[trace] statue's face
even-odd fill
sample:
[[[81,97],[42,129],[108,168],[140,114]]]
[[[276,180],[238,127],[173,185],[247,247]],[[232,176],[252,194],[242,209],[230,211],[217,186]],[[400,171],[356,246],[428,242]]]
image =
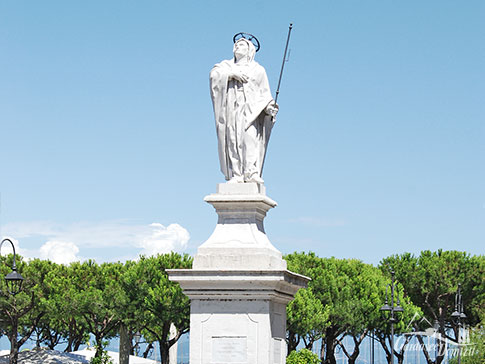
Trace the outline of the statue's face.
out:
[[[235,44],[234,53],[236,60],[248,55],[249,51],[249,47],[246,41],[244,40],[240,40]]]

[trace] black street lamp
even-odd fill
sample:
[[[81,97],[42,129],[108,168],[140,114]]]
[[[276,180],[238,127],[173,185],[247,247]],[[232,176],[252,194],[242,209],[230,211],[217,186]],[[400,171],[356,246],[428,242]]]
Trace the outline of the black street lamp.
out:
[[[391,324],[391,364],[395,363],[394,362],[394,324],[398,322],[397,316],[394,315],[395,312],[403,312],[403,308],[400,305],[399,295],[397,295],[397,306],[394,305],[394,298],[395,290],[397,290],[395,280],[395,272],[391,270],[391,284],[386,285],[386,297],[385,304],[379,309],[382,311],[390,311],[390,316],[389,321]],[[389,306],[388,299],[388,292],[389,286],[391,289],[391,303]]]
[[[461,293],[461,284],[458,284],[458,287],[457,292],[455,295],[455,311],[451,314],[451,318],[458,324],[458,333],[457,337],[458,347],[458,364],[461,364],[461,346],[460,341],[461,333],[461,328],[462,320],[465,320],[467,317],[465,313],[464,312],[464,308],[463,301]]]
[[[1,252],[1,248],[4,242],[8,242],[12,245],[13,253],[13,257],[12,272],[11,272],[5,276],[5,280],[7,285],[7,288],[10,294],[15,296],[17,294],[21,291],[22,285],[24,279],[21,274],[17,272],[16,263],[16,254],[14,245],[10,239],[4,239],[0,244],[0,254]]]

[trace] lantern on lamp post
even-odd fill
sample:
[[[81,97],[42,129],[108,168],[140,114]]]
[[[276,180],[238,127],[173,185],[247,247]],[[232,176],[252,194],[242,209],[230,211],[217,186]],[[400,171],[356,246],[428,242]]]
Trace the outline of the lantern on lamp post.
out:
[[[10,239],[4,239],[0,244],[0,254],[1,252],[1,248],[4,242],[8,242],[11,244],[13,251],[13,255],[12,272],[11,272],[5,276],[6,285],[8,290],[10,294],[14,296],[20,292],[22,288],[22,284],[24,280],[21,274],[17,272],[16,261],[16,256],[15,247],[13,243]]]

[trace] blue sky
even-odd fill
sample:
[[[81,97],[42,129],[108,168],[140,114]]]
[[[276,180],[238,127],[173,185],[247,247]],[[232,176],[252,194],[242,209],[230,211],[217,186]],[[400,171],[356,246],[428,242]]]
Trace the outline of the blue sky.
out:
[[[464,250],[474,254],[484,254],[485,170],[484,133],[485,107],[485,3],[481,1],[244,1],[43,1],[4,1],[0,3],[0,148],[1,235],[14,238],[22,254],[63,261],[91,258],[101,261],[122,260],[171,249],[192,254],[209,237],[216,223],[216,213],[202,199],[224,181],[218,165],[216,137],[207,77],[212,65],[231,56],[233,34],[242,31],[254,33],[263,44],[255,59],[266,68],[274,94],[289,23],[294,22],[289,58],[282,83],[278,121],[273,132],[264,171],[268,195],[279,203],[264,222],[271,242],[284,253],[313,250],[319,255],[358,259],[375,264],[390,254],[442,248]]]

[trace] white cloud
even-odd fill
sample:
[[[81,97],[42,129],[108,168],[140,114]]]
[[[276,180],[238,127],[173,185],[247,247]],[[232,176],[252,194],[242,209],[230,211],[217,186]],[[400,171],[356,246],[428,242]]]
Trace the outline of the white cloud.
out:
[[[68,264],[72,262],[82,260],[76,255],[79,253],[79,249],[77,245],[71,242],[55,241],[47,241],[39,250],[41,259],[48,259],[56,263],[61,264]]]
[[[34,239],[46,242],[37,250],[24,250],[25,256],[32,257],[48,258],[59,263],[66,263],[81,259],[77,256],[80,251],[79,247],[92,249],[99,248],[120,248],[133,249],[133,257],[139,254],[150,255],[167,253],[171,251],[181,252],[185,249],[190,238],[189,232],[178,224],[171,224],[167,227],[159,223],[142,224],[127,220],[116,220],[112,221],[88,222],[87,221],[63,225],[47,221],[39,221],[20,223],[9,223],[4,226],[4,232],[19,239]]]
[[[169,253],[171,251],[181,251],[185,248],[190,237],[188,231],[178,224],[170,224],[167,228],[158,223],[152,223],[150,226],[151,230],[148,235],[140,240],[138,246],[142,248],[141,254],[148,255],[152,255]]]
[[[23,238],[35,236],[50,236],[56,233],[59,228],[54,223],[47,221],[34,221],[30,222],[9,223],[4,226],[3,230],[9,233],[9,235],[14,236],[18,238]]]

